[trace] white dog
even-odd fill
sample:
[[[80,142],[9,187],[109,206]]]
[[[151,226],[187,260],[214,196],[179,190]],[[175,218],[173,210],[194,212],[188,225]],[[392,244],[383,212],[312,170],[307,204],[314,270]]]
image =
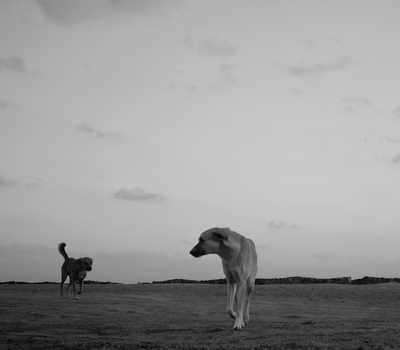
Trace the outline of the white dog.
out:
[[[189,253],[195,257],[199,257],[208,254],[216,254],[221,256],[224,273],[226,277],[227,287],[227,313],[235,320],[233,329],[240,330],[249,322],[250,296],[255,286],[255,278],[257,271],[257,256],[254,242],[251,240],[227,228],[212,228],[202,232],[198,242]]]

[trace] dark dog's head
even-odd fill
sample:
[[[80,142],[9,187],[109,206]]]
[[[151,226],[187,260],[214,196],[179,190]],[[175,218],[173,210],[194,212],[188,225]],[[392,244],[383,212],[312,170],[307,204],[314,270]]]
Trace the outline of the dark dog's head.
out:
[[[81,258],[77,259],[78,261],[80,271],[92,271],[93,259],[88,257],[83,257],[85,258]]]
[[[191,249],[190,254],[195,257],[199,257],[208,254],[217,254],[221,252],[221,247],[228,238],[229,228],[213,228],[203,232],[200,236],[197,244]]]

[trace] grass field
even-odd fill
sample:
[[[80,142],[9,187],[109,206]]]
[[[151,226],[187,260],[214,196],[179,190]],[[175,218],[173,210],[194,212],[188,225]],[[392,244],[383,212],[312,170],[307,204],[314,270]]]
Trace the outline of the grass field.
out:
[[[0,349],[11,349],[207,349],[400,349],[400,284],[387,284],[358,286],[348,285],[269,285],[257,286],[253,302],[252,319],[249,327],[241,331],[232,331],[232,322],[225,313],[225,285],[89,285],[79,301],[68,297],[60,298],[56,285],[0,285]]]

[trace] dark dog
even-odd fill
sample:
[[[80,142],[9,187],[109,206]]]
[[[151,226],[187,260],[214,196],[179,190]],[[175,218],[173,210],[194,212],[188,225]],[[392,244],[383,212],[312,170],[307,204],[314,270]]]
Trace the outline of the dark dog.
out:
[[[76,288],[75,283],[79,281],[80,287],[79,295],[82,291],[83,280],[86,276],[87,271],[92,271],[93,259],[88,257],[78,258],[80,259],[71,258],[68,256],[65,250],[66,243],[60,243],[58,246],[58,250],[65,260],[61,268],[61,276],[60,291],[61,297],[63,294],[63,286],[66,279],[69,275],[70,281],[70,285],[72,285],[74,298],[76,298]]]

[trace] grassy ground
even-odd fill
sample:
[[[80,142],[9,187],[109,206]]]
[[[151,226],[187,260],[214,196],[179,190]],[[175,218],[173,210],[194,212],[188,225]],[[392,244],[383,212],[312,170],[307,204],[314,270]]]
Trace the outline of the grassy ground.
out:
[[[79,301],[67,297],[61,298],[58,294],[58,287],[53,285],[0,285],[0,349],[168,349],[366,349],[400,349],[400,284],[389,283],[377,285],[358,286],[346,285],[277,285],[257,286],[252,309],[252,319],[249,327],[242,331],[231,331],[232,322],[225,313],[225,285],[89,285]]]

